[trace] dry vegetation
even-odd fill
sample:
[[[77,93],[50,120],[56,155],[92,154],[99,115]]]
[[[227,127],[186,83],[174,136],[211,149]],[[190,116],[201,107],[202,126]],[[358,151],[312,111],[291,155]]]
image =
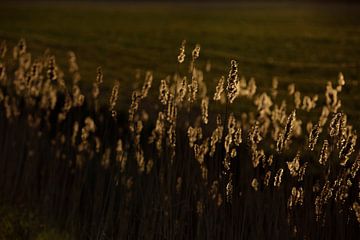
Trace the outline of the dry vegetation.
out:
[[[191,51],[183,40],[178,57],[178,69],[175,74],[158,81],[149,70],[145,73],[143,86],[134,90],[127,114],[118,111],[119,89],[123,88],[120,81],[115,81],[107,107],[100,104],[103,75],[101,67],[94,71],[93,91],[88,95],[79,88],[80,75],[75,53],[68,52],[69,69],[64,72],[58,67],[54,56],[47,50],[41,58],[33,60],[23,39],[12,50],[2,41],[0,49],[0,167],[0,201],[4,203],[25,203],[80,239],[332,239],[354,239],[359,235],[360,217],[360,155],[356,132],[342,110],[340,96],[346,86],[343,74],[339,74],[337,82],[329,82],[324,86],[325,94],[303,96],[294,84],[288,85],[288,94],[282,98],[278,93],[278,80],[274,77],[271,90],[258,93],[255,79],[247,80],[239,75],[236,60],[231,61],[228,75],[220,78],[214,91],[207,89],[204,72],[212,71],[210,61],[203,72],[196,64],[200,54],[200,44]],[[235,111],[244,102],[251,103],[251,110],[244,112]]]

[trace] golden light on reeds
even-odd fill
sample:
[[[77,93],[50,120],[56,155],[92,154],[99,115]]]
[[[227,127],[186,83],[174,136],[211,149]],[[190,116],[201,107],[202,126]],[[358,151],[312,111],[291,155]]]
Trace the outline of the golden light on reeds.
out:
[[[23,39],[12,51],[16,70],[5,61],[0,63],[0,104],[2,109],[1,132],[23,122],[24,134],[12,135],[8,133],[3,137],[24,136],[23,149],[29,150],[23,158],[41,170],[38,176],[48,176],[53,180],[50,184],[57,184],[61,178],[54,178],[49,172],[57,174],[52,166],[60,166],[66,177],[66,186],[74,182],[72,200],[82,194],[98,205],[110,207],[99,211],[105,222],[113,208],[123,211],[114,213],[114,218],[109,217],[109,222],[122,219],[134,221],[133,212],[147,217],[155,214],[163,228],[172,227],[177,231],[189,227],[180,221],[190,216],[197,218],[190,224],[204,224],[216,214],[221,220],[228,214],[234,214],[234,219],[249,218],[241,214],[250,209],[249,215],[261,213],[265,220],[270,216],[261,206],[275,204],[276,211],[287,213],[287,225],[299,235],[307,228],[298,224],[300,218],[322,222],[332,220],[327,214],[340,210],[348,221],[359,221],[360,216],[358,179],[360,166],[359,144],[352,117],[345,114],[341,106],[340,93],[346,90],[344,76],[339,74],[337,84],[328,83],[324,95],[311,95],[301,91],[293,83],[283,90],[279,78],[273,77],[270,89],[265,89],[252,78],[248,82],[245,76],[239,76],[238,63],[232,59],[227,78],[218,75],[213,87],[209,84],[208,75],[213,69],[203,72],[200,67],[200,45],[196,45],[191,54],[189,64],[190,73],[180,65],[185,63],[185,40],[181,45],[174,74],[157,78],[157,74],[151,71],[145,71],[144,82],[128,92],[126,87],[120,94],[120,79],[114,82],[107,108],[103,109],[99,104],[106,87],[99,92],[104,79],[102,68],[98,67],[94,75],[92,92],[88,94],[79,87],[80,75],[75,53],[69,52],[68,57],[69,69],[64,73],[56,63],[55,57],[48,53],[41,59],[33,60],[27,51],[26,43]],[[47,162],[39,151],[41,138],[49,139],[48,156],[52,158]],[[127,112],[119,101],[126,97],[129,99]],[[5,47],[0,44],[0,58],[7,57]],[[150,209],[137,207],[148,202],[155,205]],[[174,236],[169,233],[163,237],[170,239]],[[301,214],[303,209],[309,212],[306,216]],[[246,206],[257,206],[254,211]],[[57,205],[57,200],[52,199],[53,204]],[[92,205],[86,205],[86,209],[91,209]],[[94,204],[94,215],[98,214]],[[173,216],[177,223],[172,225]],[[67,78],[72,82],[67,86]],[[102,193],[97,196],[97,189]],[[42,171],[50,171],[43,175]]]

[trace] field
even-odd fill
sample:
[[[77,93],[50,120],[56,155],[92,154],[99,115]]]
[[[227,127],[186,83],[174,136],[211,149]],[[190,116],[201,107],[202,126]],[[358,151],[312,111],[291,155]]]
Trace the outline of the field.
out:
[[[259,87],[271,87],[271,78],[277,75],[283,90],[291,82],[295,82],[301,91],[306,93],[323,91],[327,81],[335,79],[341,71],[349,82],[360,79],[360,34],[358,13],[360,8],[358,5],[311,5],[301,4],[295,5],[284,4],[243,4],[232,6],[218,4],[212,5],[128,5],[84,4],[63,5],[59,4],[12,6],[3,6],[0,18],[0,39],[4,39],[14,46],[22,36],[28,41],[29,49],[38,57],[48,47],[54,52],[61,67],[67,69],[67,51],[72,51],[76,53],[85,88],[94,80],[97,66],[103,66],[105,86],[110,89],[115,79],[121,79],[122,84],[120,96],[125,96],[121,102],[125,102],[131,89],[136,70],[153,70],[157,82],[169,74],[173,74],[176,67],[176,57],[181,40],[186,39],[190,47],[198,43],[202,46],[200,63],[203,67],[209,59],[213,67],[212,72],[205,80],[213,86],[220,76],[226,74],[231,59],[236,59],[239,63],[239,73],[247,78],[254,77],[259,83]],[[359,94],[355,94],[359,89],[358,85],[353,88],[348,89],[349,93],[343,96],[346,110],[352,117],[359,119],[359,112],[354,110],[359,109]]]
[[[360,233],[360,148],[357,131],[360,127],[360,5],[266,3],[220,4],[128,4],[40,3],[17,5],[8,3],[1,6],[0,25],[0,212],[0,239],[285,239],[355,239]]]

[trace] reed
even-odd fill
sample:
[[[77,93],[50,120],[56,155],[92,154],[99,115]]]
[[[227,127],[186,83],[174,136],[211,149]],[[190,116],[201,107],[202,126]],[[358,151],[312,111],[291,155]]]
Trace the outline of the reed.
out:
[[[354,239],[358,236],[360,223],[359,190],[360,151],[356,131],[347,118],[340,101],[341,91],[346,88],[344,76],[340,73],[336,87],[331,83],[327,83],[324,95],[304,96],[293,83],[288,86],[288,96],[281,94],[282,86],[274,77],[271,89],[258,88],[255,79],[247,80],[239,74],[237,62],[232,59],[225,89],[225,78],[220,76],[216,87],[210,96],[204,73],[199,67],[200,45],[196,46],[186,60],[186,41],[182,42],[177,64],[189,63],[189,71],[182,72],[180,66],[174,75],[157,79],[150,70],[145,73],[144,83],[132,92],[128,111],[118,108],[119,97],[127,90],[117,79],[112,89],[108,105],[100,105],[100,86],[106,79],[101,67],[96,70],[92,91],[88,95],[80,89],[80,75],[75,53],[69,52],[69,77],[56,64],[55,57],[48,52],[36,60],[31,58],[23,38],[9,56],[5,41],[0,44],[0,186],[0,203],[25,204],[39,211],[44,216],[79,239],[299,239]],[[245,101],[251,102],[251,108],[243,113],[236,110]]]

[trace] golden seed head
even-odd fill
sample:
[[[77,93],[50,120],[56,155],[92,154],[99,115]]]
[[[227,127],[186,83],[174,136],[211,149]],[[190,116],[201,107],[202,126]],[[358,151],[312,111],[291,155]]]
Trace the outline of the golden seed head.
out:
[[[186,40],[183,40],[181,44],[180,51],[178,57],[178,63],[180,63],[180,64],[184,62],[186,54],[185,56],[185,50]]]
[[[277,151],[280,152],[286,147],[287,143],[290,139],[292,134],[293,127],[296,120],[296,111],[294,110],[288,117],[283,133],[279,136],[277,143]]]
[[[315,124],[311,129],[310,131],[308,143],[308,146],[311,151],[313,151],[318,139],[320,132],[321,128],[320,130],[320,126],[319,124]]]
[[[300,152],[298,151],[295,157],[292,162],[287,162],[288,168],[292,177],[294,177],[298,176],[299,171],[300,167]]]
[[[290,84],[288,87],[288,93],[289,95],[293,95],[295,92],[295,84]]]
[[[308,167],[308,162],[305,162],[300,168],[298,174],[298,182],[304,181],[303,180],[306,172],[307,165]]]
[[[202,100],[201,105],[202,119],[205,125],[206,124],[208,123],[208,111],[209,103],[209,99],[208,97],[204,97]]]
[[[357,140],[357,135],[355,134],[351,134],[343,145],[339,153],[340,164],[341,166],[345,166],[351,155],[355,150],[355,148]]]
[[[258,191],[259,183],[257,179],[255,178],[254,177],[251,183],[252,188],[256,191]]]
[[[192,56],[193,60],[195,60],[199,57],[200,51],[200,45],[198,44],[197,43],[193,51],[192,52]]]
[[[352,178],[356,178],[355,177],[360,168],[360,151],[357,156],[357,157],[353,163],[351,168],[350,173],[352,177]]]
[[[329,145],[327,140],[324,140],[324,141],[321,151],[319,159],[319,163],[322,165],[325,165],[326,164],[329,157]]]
[[[270,180],[271,176],[271,172],[272,171],[268,170],[265,175],[264,179],[264,183],[265,187],[268,187],[269,185]]]
[[[344,86],[345,84],[345,82],[343,74],[340,72],[338,76],[338,85],[340,86]]]
[[[138,165],[138,171],[139,173],[143,173],[145,170],[145,162],[144,153],[143,151],[139,146],[135,152],[135,158]]]
[[[331,137],[335,137],[336,136],[340,133],[340,129],[341,123],[342,113],[336,113],[331,120],[329,126],[329,133]]]
[[[116,113],[115,108],[119,93],[119,88],[120,84],[119,80],[116,80],[112,89],[112,91],[111,96],[109,101],[110,107],[110,111],[112,112],[112,116],[115,117],[116,117]]]
[[[223,134],[223,125],[222,127],[221,124],[217,126],[217,127],[213,132],[211,138],[210,147],[211,145],[210,156],[213,156],[215,154],[216,148],[216,144],[220,142],[221,142]]]
[[[222,100],[221,99],[221,96],[224,91],[224,86],[225,78],[223,75],[219,80],[217,85],[216,87],[216,91],[214,95],[213,100],[218,101]]]
[[[274,186],[276,187],[280,187],[282,180],[283,170],[281,167],[277,172],[274,179]]]
[[[49,80],[52,81],[56,81],[58,77],[57,73],[57,69],[55,61],[55,56],[54,58],[53,56],[49,58],[48,62],[48,66],[47,75]]]
[[[142,88],[141,94],[141,98],[143,98],[147,97],[149,90],[151,87],[153,79],[153,75],[151,71],[147,71],[145,76],[145,80],[144,84]]]
[[[295,107],[296,109],[300,108],[302,102],[301,99],[301,93],[298,91],[297,90],[294,94],[294,101]]]
[[[226,87],[227,92],[227,96],[230,103],[232,103],[235,99],[237,96],[238,75],[238,65],[236,61],[235,60],[231,60],[231,66],[228,77],[227,82],[227,89]]]
[[[97,69],[97,73],[95,81],[95,83],[99,85],[103,83],[103,74],[101,66],[100,65]]]
[[[189,84],[188,85],[188,101],[192,103],[195,102],[196,98],[199,88],[199,84],[198,80],[194,74],[193,74],[191,83]],[[192,71],[194,72],[197,70]]]
[[[189,126],[187,133],[188,134],[189,142],[189,146],[192,147],[194,146],[194,144],[196,141],[201,139],[202,137],[202,128],[200,127],[193,127]]]
[[[352,206],[352,208],[354,211],[358,222],[360,223],[360,205],[359,203],[355,201]]]
[[[187,85],[187,80],[186,76],[184,76],[181,81],[179,81],[177,89],[177,102],[183,102],[183,101],[185,97],[187,92],[187,88],[188,84]]]
[[[160,84],[159,95],[159,99],[163,105],[166,105],[168,100],[169,96],[170,93],[168,84],[166,80],[164,79],[162,79]]]
[[[231,172],[229,175],[228,182],[226,186],[226,196],[227,202],[231,202],[233,191],[232,176]]]

